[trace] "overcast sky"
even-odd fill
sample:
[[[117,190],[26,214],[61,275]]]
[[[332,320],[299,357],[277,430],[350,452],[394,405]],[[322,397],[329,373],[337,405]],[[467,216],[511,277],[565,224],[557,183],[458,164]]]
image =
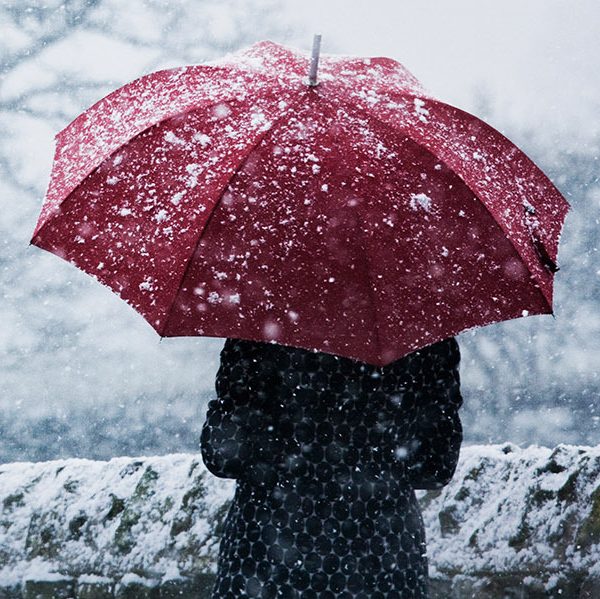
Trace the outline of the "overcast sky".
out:
[[[323,51],[367,56],[382,55],[393,57],[407,66],[433,94],[451,103],[473,111],[482,109],[477,105],[477,96],[483,92],[493,97],[494,114],[488,115],[500,127],[506,123],[527,125],[566,143],[586,142],[599,127],[600,69],[600,10],[597,0],[504,0],[500,2],[485,0],[466,0],[413,2],[386,0],[355,1],[331,0],[285,0],[289,16],[307,25],[308,31],[323,34]]]

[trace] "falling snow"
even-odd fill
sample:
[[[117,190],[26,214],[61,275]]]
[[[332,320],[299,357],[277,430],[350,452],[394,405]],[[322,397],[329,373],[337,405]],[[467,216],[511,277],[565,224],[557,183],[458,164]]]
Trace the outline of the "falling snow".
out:
[[[261,38],[282,39],[293,34],[270,30],[286,13],[216,3],[209,19],[202,6],[174,11],[136,1],[117,7],[103,0],[79,15],[77,2],[51,15],[52,2],[25,15],[15,7],[2,11],[7,53],[3,68],[2,196],[9,198],[4,221],[5,250],[3,312],[7,316],[2,336],[4,396],[2,428],[3,460],[40,459],[84,454],[102,457],[174,450],[197,451],[196,432],[212,388],[222,338],[168,339],[159,344],[152,328],[119,298],[156,310],[147,320],[160,329],[164,307],[157,304],[166,275],[182,287],[177,297],[169,298],[184,311],[214,317],[216,309],[256,324],[257,332],[274,339],[311,321],[306,310],[330,296],[336,308],[330,320],[318,319],[321,329],[342,320],[347,331],[352,304],[342,293],[344,263],[355,276],[370,262],[380,267],[373,280],[381,307],[404,305],[406,298],[378,278],[389,263],[420,283],[431,276],[442,301],[457,290],[438,275],[459,266],[455,244],[482,235],[475,195],[489,193],[486,208],[496,211],[505,230],[545,229],[536,186],[494,195],[497,169],[519,162],[519,153],[501,152],[498,160],[484,148],[486,136],[475,120],[459,144],[452,145],[445,104],[436,102],[408,72],[391,62],[386,69],[399,91],[387,98],[378,59],[337,69],[335,56],[322,58],[320,94],[347,77],[346,99],[384,123],[375,127],[347,110],[328,123],[355,138],[350,148],[315,143],[310,112],[302,113],[295,89],[302,89],[305,71],[285,77],[280,66],[274,79],[282,88],[262,102],[259,81],[273,65],[257,56],[232,55],[219,64],[244,71],[230,86],[213,85],[192,68],[166,71],[161,85],[137,84],[127,113],[115,105],[106,110],[106,123],[95,117],[78,121],[90,133],[84,145],[66,124],[121,82],[134,79],[153,65],[173,65],[217,56],[223,47],[238,48]],[[561,70],[559,58],[524,52],[530,59],[508,69],[486,67],[477,80],[474,63],[456,67],[448,78],[444,60],[433,66],[428,81],[444,96],[493,120],[532,156],[573,203],[559,252],[561,269],[556,278],[555,319],[537,316],[534,310],[515,309],[514,316],[532,316],[460,335],[465,350],[461,372],[467,399],[465,433],[470,442],[515,440],[521,443],[597,443],[600,417],[597,413],[600,327],[596,265],[599,186],[597,172],[593,61],[578,60],[583,69]],[[52,137],[60,129],[58,161],[64,170],[64,187],[52,186],[43,216],[58,223],[62,199],[78,187],[84,174],[95,177],[96,192],[78,196],[86,207],[107,202],[108,221],[80,220],[67,235],[72,248],[93,250],[83,268],[105,282],[116,267],[140,260],[114,280],[117,297],[73,267],[28,245],[52,163]],[[336,270],[318,268],[313,279],[321,285],[306,302],[283,296],[273,269],[253,270],[280,231],[277,258],[285,265],[302,256],[304,236],[313,232],[323,251],[315,260],[336,252]],[[250,182],[253,167],[260,173],[226,210],[208,190],[224,188],[239,165],[231,156],[244,155],[267,132],[266,140],[285,131],[291,136],[279,138],[278,176],[260,176],[261,162],[245,162]],[[184,280],[175,246],[185,248],[184,266],[192,252],[204,255],[200,228],[217,215],[248,241],[247,246],[231,243],[215,248],[216,276],[207,268],[204,284]],[[452,220],[458,237],[440,238],[436,228],[425,229],[410,259],[427,253],[429,269],[417,271],[409,261],[383,259],[376,246],[399,236],[408,222],[426,219],[433,210]],[[395,195],[388,187],[409,162],[407,148],[395,143],[391,131],[411,128],[424,132],[418,143],[440,143],[448,155],[435,157]],[[533,44],[557,35],[564,61],[574,60],[567,43],[570,19],[560,19],[557,7],[522,17],[536,35],[525,36]],[[355,38],[342,33],[344,22],[337,22],[335,40],[325,38],[326,49],[356,52]],[[139,136],[153,142],[152,160],[141,159],[123,140]],[[473,170],[482,175],[468,180],[474,190],[461,204],[448,201]],[[346,157],[352,168],[339,177],[331,176],[332,155]],[[259,212],[273,217],[272,226],[253,230],[247,215]],[[301,185],[300,215],[289,211],[288,191]],[[352,241],[377,240],[370,252],[347,253]],[[490,255],[477,246],[471,254],[475,262],[486,265]],[[207,107],[195,124],[187,120],[197,102]],[[580,50],[593,57],[594,48],[581,31]],[[503,306],[507,297],[493,291],[488,305]],[[188,88],[183,97],[174,98],[170,90],[183,82]],[[309,215],[324,210],[328,210],[312,230]],[[521,270],[508,260],[502,268],[518,277]],[[343,233],[341,246],[331,245],[334,229]],[[231,11],[231,27],[214,25]],[[370,297],[360,299],[372,323]],[[390,200],[372,217],[378,197]],[[157,174],[166,170],[173,177],[166,186]],[[410,65],[422,75],[422,56]],[[472,15],[459,30],[464,32],[478,18]],[[465,170],[450,182],[449,174],[462,165]],[[66,241],[55,252],[68,258]],[[304,32],[292,44],[307,46]],[[572,89],[579,89],[578,102],[572,103]],[[396,322],[396,339],[406,328]],[[126,32],[128,21],[140,25]],[[484,42],[478,50],[491,56]],[[268,284],[272,296],[261,294]]]

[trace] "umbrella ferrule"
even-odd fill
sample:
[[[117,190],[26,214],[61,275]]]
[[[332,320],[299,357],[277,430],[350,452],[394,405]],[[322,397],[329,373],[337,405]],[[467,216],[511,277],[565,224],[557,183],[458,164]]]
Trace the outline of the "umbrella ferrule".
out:
[[[317,76],[319,57],[320,53],[321,38],[321,34],[315,34],[313,39],[312,56],[310,65],[308,86],[315,87],[318,85]]]

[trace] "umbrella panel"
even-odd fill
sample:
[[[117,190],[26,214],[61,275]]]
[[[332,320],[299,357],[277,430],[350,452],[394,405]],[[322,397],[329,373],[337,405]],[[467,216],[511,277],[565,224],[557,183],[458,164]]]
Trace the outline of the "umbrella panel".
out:
[[[171,118],[145,130],[115,152],[77,186],[37,231],[31,242],[68,260],[112,289],[146,318],[158,332],[162,332],[187,263],[197,244],[199,236],[224,188],[248,153],[266,133],[274,113],[273,102],[257,101],[249,111],[247,100],[221,102]]]

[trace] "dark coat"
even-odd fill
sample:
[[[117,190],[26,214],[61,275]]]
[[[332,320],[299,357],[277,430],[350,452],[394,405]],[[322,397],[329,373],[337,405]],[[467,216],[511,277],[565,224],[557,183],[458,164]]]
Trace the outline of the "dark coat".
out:
[[[427,597],[427,564],[424,527],[414,489],[438,489],[448,483],[454,473],[463,436],[458,411],[462,403],[459,384],[459,348],[453,337],[408,355],[383,368],[345,358],[269,343],[228,339],[223,349],[216,381],[217,399],[211,400],[201,435],[201,451],[206,466],[215,476],[237,479],[236,492],[224,526],[213,598],[241,599],[245,597],[319,599]]]

